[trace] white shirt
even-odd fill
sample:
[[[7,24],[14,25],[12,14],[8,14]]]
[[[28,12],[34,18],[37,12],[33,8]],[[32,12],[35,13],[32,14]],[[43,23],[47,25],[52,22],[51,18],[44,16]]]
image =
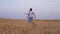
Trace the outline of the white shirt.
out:
[[[33,17],[33,12],[31,10],[28,14],[28,17]]]

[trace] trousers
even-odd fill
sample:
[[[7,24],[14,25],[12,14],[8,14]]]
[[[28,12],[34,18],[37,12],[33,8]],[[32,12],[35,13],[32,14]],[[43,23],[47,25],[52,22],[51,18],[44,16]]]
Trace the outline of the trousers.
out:
[[[28,19],[29,23],[32,23],[33,17],[29,17]]]

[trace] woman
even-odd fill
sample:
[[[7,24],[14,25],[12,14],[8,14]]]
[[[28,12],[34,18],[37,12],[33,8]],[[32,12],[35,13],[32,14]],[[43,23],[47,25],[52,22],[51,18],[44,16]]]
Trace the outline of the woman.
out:
[[[34,12],[32,12],[32,8],[31,7],[28,13],[24,13],[28,15],[28,18],[27,16],[29,23],[32,23],[33,17],[36,17]]]

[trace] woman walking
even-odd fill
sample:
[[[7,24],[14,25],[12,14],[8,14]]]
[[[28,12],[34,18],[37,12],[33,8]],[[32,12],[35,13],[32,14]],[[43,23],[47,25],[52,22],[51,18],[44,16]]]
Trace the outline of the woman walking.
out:
[[[36,17],[34,12],[32,12],[32,8],[31,7],[28,13],[24,13],[28,15],[28,16],[27,19],[28,17],[28,22],[31,23],[32,23],[34,17]]]

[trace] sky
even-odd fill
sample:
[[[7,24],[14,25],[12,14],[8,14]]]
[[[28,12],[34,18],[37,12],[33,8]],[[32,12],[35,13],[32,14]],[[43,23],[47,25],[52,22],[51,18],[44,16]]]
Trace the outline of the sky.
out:
[[[22,19],[26,19],[27,15],[24,14],[27,13],[28,13],[30,7],[31,8],[32,8],[34,13],[36,14],[36,18],[34,19],[53,19],[60,20],[60,0],[0,0],[0,18],[13,18]]]

